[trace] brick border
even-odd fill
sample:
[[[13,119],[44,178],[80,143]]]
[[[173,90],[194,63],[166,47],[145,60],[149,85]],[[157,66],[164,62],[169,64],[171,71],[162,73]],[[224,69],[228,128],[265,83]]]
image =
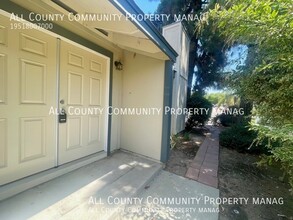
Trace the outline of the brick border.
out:
[[[185,177],[199,182],[210,186],[218,189],[218,177],[219,155],[219,128],[211,126],[207,126],[210,131],[201,145],[195,157],[188,167]]]

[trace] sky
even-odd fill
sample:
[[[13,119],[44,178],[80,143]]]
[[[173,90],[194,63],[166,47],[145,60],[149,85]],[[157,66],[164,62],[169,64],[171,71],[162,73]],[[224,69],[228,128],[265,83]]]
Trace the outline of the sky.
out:
[[[247,57],[248,50],[247,46],[243,45],[239,45],[239,46],[232,47],[227,53],[227,65],[224,69],[225,72],[230,72],[237,69],[237,65],[241,65],[240,66],[245,64],[246,57]]]
[[[157,8],[157,7],[160,2],[160,0],[134,0],[139,7],[143,12],[147,14],[152,13],[154,13]]]

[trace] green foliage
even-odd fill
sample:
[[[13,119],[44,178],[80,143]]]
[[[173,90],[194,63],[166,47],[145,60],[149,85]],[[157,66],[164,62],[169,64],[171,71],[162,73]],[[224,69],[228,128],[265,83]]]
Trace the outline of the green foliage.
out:
[[[172,149],[177,146],[178,146],[179,142],[180,144],[180,140],[178,136],[179,135],[171,135],[170,138],[170,145],[171,149]]]
[[[234,149],[241,153],[251,153],[253,154],[268,153],[268,152],[264,145],[256,145],[255,146],[254,141],[257,136],[257,132],[250,130],[247,124],[237,124],[227,129],[220,133],[219,140],[220,145],[227,148]]]
[[[249,121],[249,117],[246,117],[245,115],[244,108],[242,109],[241,110],[244,113],[240,113],[240,107],[235,105],[233,106],[229,106],[227,109],[227,111],[224,110],[222,114],[218,115],[217,116],[213,118],[213,123],[216,124],[220,124],[226,127],[229,126],[233,126],[231,125],[246,123]]]
[[[214,120],[214,124],[220,124],[226,127],[229,126],[233,126],[231,125],[237,124],[238,121],[236,116],[235,116],[228,114],[223,114],[225,113],[221,114],[217,116],[212,120]]]
[[[238,72],[227,75],[231,87],[235,89],[241,96],[254,103],[254,115],[260,118],[258,123],[252,122],[251,126],[258,134],[257,139],[260,141],[267,139],[269,140],[267,146],[271,151],[272,155],[265,158],[268,163],[277,162],[281,163],[283,169],[289,177],[289,181],[293,188],[293,173],[292,169],[293,151],[293,116],[292,112],[293,102],[293,13],[293,7],[292,0],[236,0],[228,2],[223,8],[219,5],[209,12],[209,23],[202,23],[198,29],[210,28],[211,23],[214,30],[220,33],[226,40],[227,45],[243,44],[249,46],[248,56],[245,68],[240,68]],[[273,142],[277,142],[281,147],[277,148],[272,145]]]
[[[220,92],[216,93],[210,93],[205,95],[204,97],[209,100],[212,104],[217,105],[226,105],[230,106],[235,105],[239,105],[240,103],[240,98],[235,95],[229,93],[223,92]]]
[[[225,94],[223,93],[210,93],[204,96],[204,97],[210,101],[211,103],[215,105],[220,104],[221,101],[222,103],[222,100],[225,100]]]
[[[224,47],[225,45],[222,37],[220,36],[211,29],[206,28],[205,30],[199,33],[195,28],[199,20],[183,20],[182,22],[190,38],[190,46],[188,74],[188,81],[187,96],[190,97],[193,77],[196,76],[196,81],[193,90],[200,92],[205,88],[217,84],[221,81],[222,77],[219,73],[224,66],[226,59]],[[200,18],[201,14],[205,13],[208,8],[214,6],[214,0],[209,1],[201,0],[161,0],[156,12],[159,14],[167,14],[171,16],[168,20],[162,21],[162,25],[166,25],[174,22],[174,15],[186,15],[184,16],[192,15]],[[197,70],[195,73],[195,66]]]
[[[214,28],[222,34],[226,39],[227,44],[232,45],[236,43],[250,45],[250,51],[255,51],[249,55],[254,59],[250,59],[250,63],[240,71],[227,76],[233,88],[237,90],[240,95],[255,103],[257,114],[262,116],[269,124],[276,124],[280,125],[289,123],[293,121],[293,115],[290,111],[293,106],[293,36],[293,26],[292,1],[287,0],[269,1],[262,0],[258,1],[254,0],[236,0],[231,3],[231,7],[227,9],[217,7],[209,12],[209,19],[213,21]],[[208,29],[211,24],[206,24]]]
[[[269,156],[261,158],[260,164],[267,164],[271,165],[276,163],[280,163],[285,175],[287,175],[289,183],[293,188],[293,131],[293,124],[287,124],[282,126],[274,127],[270,127],[259,124],[252,124],[252,130],[257,131],[259,135],[258,134],[257,140],[261,142],[265,139],[269,140],[266,146],[270,150],[272,154]]]
[[[190,115],[186,123],[186,129],[189,130],[196,126],[203,125],[210,117],[212,109],[212,103],[210,102],[198,93],[193,93],[191,97],[187,100],[187,108],[193,109],[195,111],[191,111],[190,114]],[[207,109],[208,111],[203,110],[203,111],[196,112],[196,111],[201,108],[202,109]]]
[[[200,91],[205,88],[210,87],[221,88],[222,77],[222,71],[226,63],[226,57],[225,52],[228,48],[224,43],[223,39],[218,32],[213,31],[212,29],[206,28],[203,32],[199,33],[195,33],[198,37],[197,53],[195,54],[197,55],[195,64],[198,70],[195,73],[196,77],[196,81],[193,90],[196,91]]]
[[[183,135],[183,141],[190,141],[190,139],[189,132],[185,132]]]
[[[189,132],[184,132],[186,131],[179,133],[175,135],[171,135],[170,138],[170,146],[173,150],[174,146],[175,148],[180,146],[181,142],[184,141],[190,141],[190,139]]]

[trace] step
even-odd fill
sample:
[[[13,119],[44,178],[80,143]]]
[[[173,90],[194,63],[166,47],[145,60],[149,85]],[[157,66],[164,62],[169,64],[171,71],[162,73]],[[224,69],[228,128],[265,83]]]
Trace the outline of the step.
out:
[[[88,209],[92,206],[96,209],[100,209],[107,208],[107,200],[108,196],[118,196],[125,197],[134,196],[142,190],[147,183],[152,180],[157,173],[162,169],[162,164],[132,154],[119,152],[110,157],[83,167],[70,173],[33,188],[6,200],[0,202],[0,219],[54,219],[87,219],[96,218],[97,213],[89,212]],[[104,205],[94,205],[89,202],[91,198],[96,198],[104,202]],[[101,219],[106,219],[106,217],[114,214],[116,206],[111,206],[111,210]],[[17,206],[17,212],[10,212],[16,208]],[[82,216],[82,218],[77,218],[77,216]]]
[[[5,185],[0,187],[0,201],[11,197],[41,184],[49,181],[70,172],[78,169],[89,164],[107,157],[107,156],[106,152],[100,152],[95,154],[94,154],[87,157],[83,158],[77,160],[58,167],[54,168],[35,174],[19,180]]]
[[[139,165],[136,166],[116,181],[104,188],[103,190],[92,195],[91,200],[87,199],[77,207],[63,215],[62,219],[113,219],[115,215],[119,216],[120,210],[122,210],[124,206],[124,199],[135,198],[145,187],[158,173],[163,167],[159,164],[155,164],[148,168],[149,169],[144,168]],[[93,200],[98,201],[99,204],[93,204]],[[119,204],[113,204],[115,200]]]

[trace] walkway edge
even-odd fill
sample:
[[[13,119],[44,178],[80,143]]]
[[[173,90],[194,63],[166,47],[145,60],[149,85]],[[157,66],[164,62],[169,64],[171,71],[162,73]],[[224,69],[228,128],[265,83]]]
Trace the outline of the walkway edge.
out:
[[[195,157],[188,167],[185,177],[199,182],[212,187],[218,188],[218,177],[219,155],[219,130],[217,127],[209,126],[208,127],[210,131],[210,134],[207,134],[205,139],[202,143]]]

